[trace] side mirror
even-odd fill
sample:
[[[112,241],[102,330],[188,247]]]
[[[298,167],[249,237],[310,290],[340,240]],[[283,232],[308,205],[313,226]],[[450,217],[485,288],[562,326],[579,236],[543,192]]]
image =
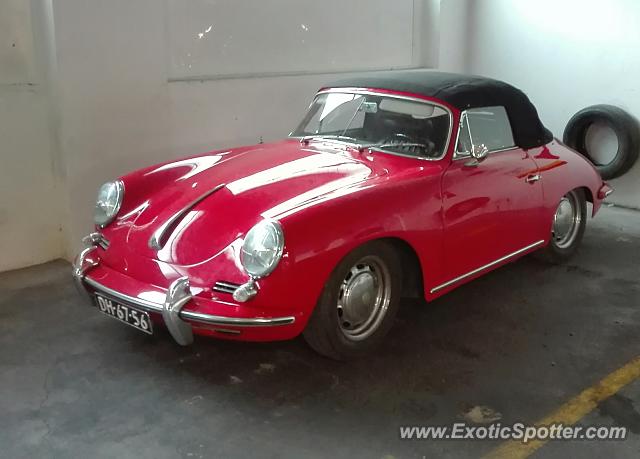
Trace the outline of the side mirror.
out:
[[[473,145],[471,149],[471,155],[475,160],[479,162],[483,161],[487,157],[488,153],[488,148],[483,144],[479,144],[481,145]]]
[[[472,146],[470,154],[472,158],[471,160],[465,163],[465,166],[470,167],[476,167],[481,162],[485,160],[488,154],[488,148],[483,144],[478,145],[474,145]]]

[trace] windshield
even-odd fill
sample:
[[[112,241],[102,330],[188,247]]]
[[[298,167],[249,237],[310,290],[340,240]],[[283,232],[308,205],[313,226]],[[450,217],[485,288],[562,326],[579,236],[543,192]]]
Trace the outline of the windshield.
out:
[[[437,158],[442,156],[447,143],[451,121],[449,112],[434,104],[389,96],[338,92],[320,93],[315,99],[301,123],[290,135],[294,137],[302,137],[334,139],[358,144],[364,147],[374,147],[385,151],[418,157]]]

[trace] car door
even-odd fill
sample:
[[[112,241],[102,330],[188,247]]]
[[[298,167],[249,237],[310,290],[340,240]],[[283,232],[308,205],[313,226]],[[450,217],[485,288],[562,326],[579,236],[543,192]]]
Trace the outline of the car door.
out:
[[[542,243],[542,188],[536,164],[526,151],[515,146],[509,120],[504,107],[486,107],[465,110],[461,117],[456,148],[450,165],[443,175],[442,184],[445,270],[448,281],[434,288],[432,292],[454,286],[512,257]],[[478,161],[471,154],[472,149],[485,151],[485,156]]]

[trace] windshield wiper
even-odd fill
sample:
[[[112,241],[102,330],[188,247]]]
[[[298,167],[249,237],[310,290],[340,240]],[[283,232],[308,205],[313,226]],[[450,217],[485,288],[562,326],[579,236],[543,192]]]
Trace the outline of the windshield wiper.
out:
[[[342,136],[346,133],[357,115],[366,99],[366,96],[362,96],[359,104],[346,127],[345,128],[342,132],[341,135]]]
[[[378,148],[383,149],[389,147],[420,147],[426,149],[430,147],[424,143],[404,142],[395,142],[391,143],[387,142],[388,143],[383,143],[366,145],[366,148]]]
[[[360,149],[363,147],[359,144],[358,139],[352,137],[340,135],[326,135],[319,134],[315,135],[311,135],[300,137],[300,144],[308,144],[310,140],[328,140],[351,144],[355,146],[356,148]]]

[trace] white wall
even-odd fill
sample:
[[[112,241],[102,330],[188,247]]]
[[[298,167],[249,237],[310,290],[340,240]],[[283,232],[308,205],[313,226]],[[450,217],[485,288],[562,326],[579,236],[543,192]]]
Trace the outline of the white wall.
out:
[[[62,231],[60,217],[61,202],[56,170],[55,148],[50,117],[48,92],[43,69],[37,57],[39,53],[34,43],[34,28],[31,3],[24,0],[3,0],[0,4],[0,271],[38,263],[62,256]]]
[[[312,0],[228,0],[213,2],[206,0],[109,0],[2,0],[0,8],[0,271],[20,267],[63,256],[71,259],[78,249],[81,237],[92,229],[91,216],[96,189],[101,183],[139,167],[181,156],[229,146],[273,140],[285,136],[297,123],[316,89],[339,75],[318,72],[417,67],[438,59],[432,29],[422,23],[434,23],[438,0],[350,0],[347,5],[341,0],[327,0],[320,5]]]
[[[392,8],[387,0],[310,1],[290,0],[238,0],[213,2],[205,0],[167,0],[166,18],[168,45],[167,50],[169,79],[178,79],[187,77],[280,74],[287,72],[311,73],[405,67],[412,65],[412,53],[414,0],[394,0]]]
[[[250,144],[284,137],[294,128],[318,87],[342,75],[317,73],[323,69],[335,71],[425,66],[436,52],[430,44],[431,33],[423,33],[422,21],[432,20],[437,0],[350,0],[348,9],[342,0],[325,0],[321,5],[312,0],[270,0],[259,3],[248,0],[206,1],[111,0],[53,0],[57,62],[58,103],[60,115],[60,142],[64,158],[69,215],[66,225],[66,256],[71,257],[79,247],[81,237],[90,230],[95,191],[102,182],[132,170],[168,159],[234,145]]]
[[[438,36],[439,42],[437,67],[444,71],[463,73],[467,72],[469,64],[469,51],[470,25],[469,12],[470,4],[475,0],[440,0],[439,11],[439,32]]]
[[[567,122],[574,113],[589,105],[604,103],[620,106],[635,116],[640,117],[640,91],[639,87],[640,65],[640,3],[636,0],[610,0],[606,2],[590,0],[475,0],[470,3],[469,20],[469,70],[473,73],[500,78],[523,89],[535,103],[545,124],[560,138]],[[640,208],[640,160],[632,170],[612,182],[617,191],[608,199],[613,203]]]

